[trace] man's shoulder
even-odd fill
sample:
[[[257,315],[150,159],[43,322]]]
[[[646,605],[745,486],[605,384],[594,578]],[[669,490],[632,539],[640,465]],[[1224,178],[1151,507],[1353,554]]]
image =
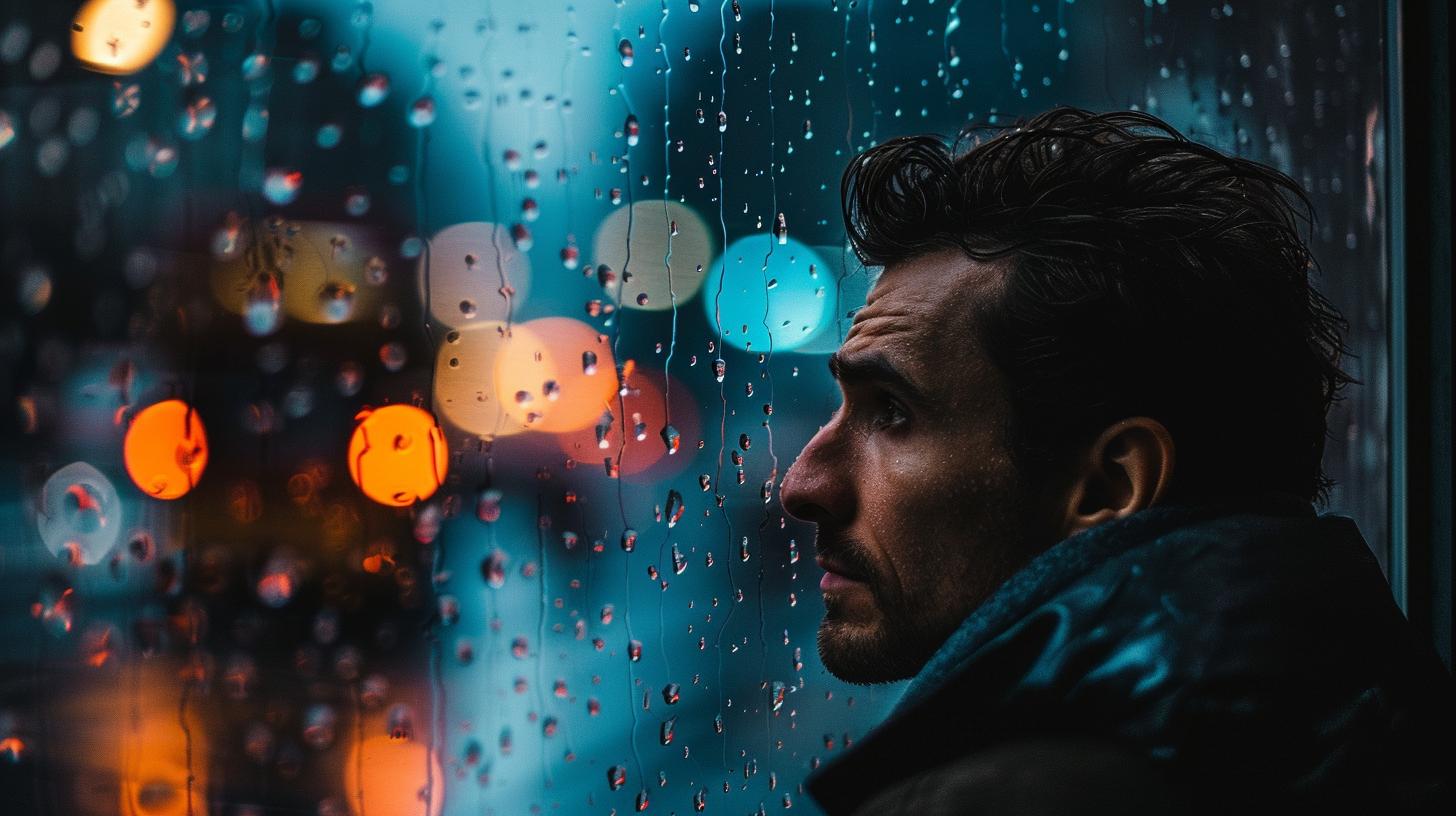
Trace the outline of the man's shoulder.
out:
[[[1190,784],[1281,791],[1310,800],[1338,789],[1383,802],[1399,788],[1422,796],[1436,761],[1450,755],[1450,683],[1429,647],[1418,640],[1396,607],[1378,566],[1351,521],[1335,516],[1222,513],[1159,528],[1146,527],[1130,542],[1091,537],[1059,554],[1051,551],[1007,587],[991,607],[979,610],[935,658],[940,672],[932,688],[923,687],[859,747],[905,765],[902,781],[921,773],[902,753],[945,767],[999,745],[1030,739],[1092,738],[1106,740],[1181,775]]]

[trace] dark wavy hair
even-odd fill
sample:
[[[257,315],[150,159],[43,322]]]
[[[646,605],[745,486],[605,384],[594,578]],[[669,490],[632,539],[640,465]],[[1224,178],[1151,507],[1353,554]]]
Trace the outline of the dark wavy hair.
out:
[[[1136,112],[1097,113],[1062,106],[987,135],[985,126],[964,127],[950,146],[934,134],[896,138],[857,155],[844,172],[841,189],[845,225],[853,251],[866,266],[887,266],[938,249],[957,248],[974,260],[1009,260],[999,298],[982,298],[969,316],[974,337],[1009,383],[1012,412],[1007,438],[1022,472],[1045,476],[1113,421],[1140,414],[1162,421],[1174,438],[1178,458],[1168,498],[1279,491],[1326,503],[1331,482],[1322,471],[1327,411],[1353,377],[1340,368],[1346,322],[1309,281],[1318,266],[1297,228],[1302,220],[1313,230],[1314,208],[1294,179],[1272,168],[1191,141],[1155,116]]]

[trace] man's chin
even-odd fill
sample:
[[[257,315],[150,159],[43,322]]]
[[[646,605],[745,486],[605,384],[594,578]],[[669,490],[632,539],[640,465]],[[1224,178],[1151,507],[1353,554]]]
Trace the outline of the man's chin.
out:
[[[826,616],[818,628],[817,644],[821,662],[830,673],[844,682],[865,685],[895,682],[913,677],[924,661],[917,661],[895,648],[896,639],[889,636],[880,625],[845,621]]]

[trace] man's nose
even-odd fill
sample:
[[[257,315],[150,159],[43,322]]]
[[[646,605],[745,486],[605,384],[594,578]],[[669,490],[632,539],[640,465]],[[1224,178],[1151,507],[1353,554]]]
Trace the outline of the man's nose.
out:
[[[781,485],[780,497],[783,508],[790,515],[798,519],[820,524],[827,523],[847,524],[853,516],[853,469],[846,453],[837,441],[836,423],[832,422],[824,427],[812,438],[786,473]]]

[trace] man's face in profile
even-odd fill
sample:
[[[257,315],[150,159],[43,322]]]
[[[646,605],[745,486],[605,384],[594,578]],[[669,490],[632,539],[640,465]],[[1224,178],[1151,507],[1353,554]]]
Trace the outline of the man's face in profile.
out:
[[[831,673],[850,682],[887,682],[913,676],[953,630],[1023,561],[1026,511],[1004,433],[1009,409],[1003,379],[979,349],[972,332],[972,304],[996,301],[1003,268],[969,259],[957,251],[940,251],[886,267],[831,363],[843,395],[842,405],[806,446],[784,479],[781,498],[789,514],[817,523],[816,558],[826,573],[821,584],[826,610],[818,635],[820,657]]]

